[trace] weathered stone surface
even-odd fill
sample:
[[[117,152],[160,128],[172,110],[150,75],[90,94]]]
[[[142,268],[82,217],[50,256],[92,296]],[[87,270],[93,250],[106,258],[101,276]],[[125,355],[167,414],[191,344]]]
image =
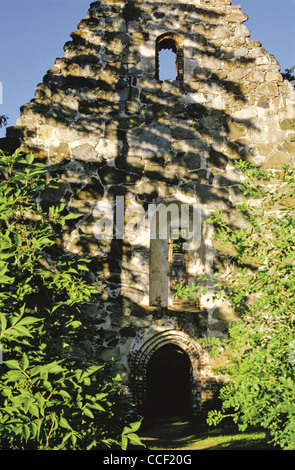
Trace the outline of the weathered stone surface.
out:
[[[95,160],[97,155],[94,149],[91,145],[88,144],[84,144],[73,148],[72,152],[73,158],[74,158],[78,160],[88,161]]]
[[[54,189],[47,189],[47,190],[43,192],[43,199],[49,202],[58,202],[61,200],[67,189],[67,184],[62,180],[55,182],[54,187]]]
[[[70,154],[69,145],[66,143],[60,143],[60,145],[56,146],[57,147],[52,146],[49,148],[50,160],[55,163],[57,162],[61,162],[70,158]]]
[[[198,202],[202,204],[209,204],[207,205],[214,204],[218,204],[222,205],[229,201],[228,200],[228,191],[226,188],[210,187],[209,185],[199,184],[195,186],[195,194]]]
[[[80,355],[106,359],[115,355],[120,362],[124,374],[136,377],[133,393],[139,396],[146,374],[136,369],[136,363],[146,366],[151,353],[167,343],[177,345],[189,355],[197,388],[193,394],[198,397],[197,408],[212,381],[209,362],[197,339],[205,334],[226,337],[229,322],[237,320],[226,304],[208,306],[203,299],[193,306],[175,304],[170,290],[171,272],[171,244],[168,238],[152,238],[152,224],[160,207],[170,215],[157,226],[158,231],[171,225],[178,227],[177,211],[189,204],[190,213],[182,215],[187,229],[192,223],[192,210],[196,211],[197,228],[187,246],[186,268],[190,281],[215,269],[227,271],[226,257],[232,254],[231,247],[212,246],[210,227],[200,225],[216,207],[220,207],[233,227],[242,226],[245,222],[233,208],[243,197],[239,188],[239,175],[234,168],[234,159],[243,159],[268,168],[277,168],[286,163],[293,163],[295,154],[291,119],[295,116],[295,96],[293,87],[281,77],[279,64],[258,42],[250,39],[250,32],[243,24],[247,18],[238,5],[231,5],[229,0],[170,0],[140,1],[102,0],[91,4],[88,13],[64,47],[65,57],[56,61],[35,89],[35,98],[21,108],[21,116],[7,134],[7,145],[17,142],[26,153],[31,151],[54,167],[59,179],[57,191],[42,196],[49,202],[65,202],[69,210],[82,215],[68,224],[65,248],[70,252],[91,258],[91,266],[94,282],[99,282],[103,289],[101,302],[90,314],[95,328],[88,334],[94,338],[92,343],[77,346],[75,352]],[[161,45],[177,50],[177,78],[158,79]],[[98,237],[102,213],[109,228],[110,238]],[[199,362],[203,365],[204,379],[199,383]],[[166,209],[174,202],[174,212]]]
[[[90,201],[94,199],[95,200],[99,200],[104,193],[104,191],[103,186],[98,178],[93,177],[89,180],[85,186],[77,192],[77,197],[81,200]]]
[[[290,162],[285,152],[273,152],[267,159],[263,161],[263,167],[266,168],[279,168],[283,166],[281,165],[288,165]]]
[[[213,148],[211,148],[209,152],[208,166],[218,168],[226,168],[228,162],[228,158],[226,154],[225,156],[225,153],[218,151]]]
[[[216,319],[217,320],[221,320],[225,322],[230,323],[237,320],[239,318],[238,317],[234,311],[227,303],[224,302],[218,306],[214,311],[212,318]]]
[[[280,128],[283,130],[290,130],[294,129],[294,126],[292,124],[291,118],[286,118],[282,120],[281,120],[279,124],[280,124]]]
[[[160,156],[165,153],[169,152],[170,147],[171,131],[166,127],[155,123],[148,126],[142,127],[131,130],[127,135],[128,153],[129,156],[141,155],[146,157],[151,156]]]

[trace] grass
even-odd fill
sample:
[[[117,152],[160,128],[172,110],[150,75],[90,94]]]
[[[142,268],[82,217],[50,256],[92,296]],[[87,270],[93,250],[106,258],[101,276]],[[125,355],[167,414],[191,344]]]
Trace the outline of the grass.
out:
[[[225,425],[217,427],[212,427],[192,421],[185,421],[173,420],[168,422],[158,421],[144,425],[141,434],[141,438],[149,450],[173,450],[171,449],[183,450],[187,449],[196,450],[274,450],[273,446],[269,444],[264,431],[256,430],[251,430],[241,433],[232,425]]]
[[[229,432],[224,430],[218,430],[217,434],[210,431],[206,437],[192,436],[183,447],[208,448],[217,448],[220,450],[261,450],[270,449],[271,447],[268,443],[264,432],[260,432],[254,431],[246,433],[247,432],[242,433],[234,431]]]

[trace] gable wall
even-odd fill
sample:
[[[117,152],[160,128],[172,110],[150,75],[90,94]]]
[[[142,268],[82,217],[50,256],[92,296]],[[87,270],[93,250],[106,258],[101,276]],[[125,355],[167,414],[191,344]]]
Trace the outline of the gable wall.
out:
[[[294,89],[290,83],[282,79],[278,62],[258,42],[250,40],[250,33],[244,24],[247,18],[238,6],[231,6],[229,1],[164,2],[160,1],[125,2],[107,0],[92,3],[86,18],[81,20],[70,41],[65,46],[65,57],[58,58],[36,89],[35,98],[21,108],[21,115],[13,127],[7,130],[6,146],[22,146],[25,152],[32,151],[39,159],[48,163],[49,170],[59,178],[59,190],[45,196],[53,203],[66,202],[69,211],[78,212],[83,216],[66,230],[65,250],[91,257],[94,280],[103,286],[102,303],[90,309],[93,341],[79,346],[81,354],[88,351],[105,359],[115,355],[128,375],[131,344],[146,333],[173,329],[196,339],[208,335],[223,337],[227,331],[227,326],[235,317],[226,304],[220,305],[204,298],[194,311],[171,309],[164,305],[150,305],[150,234],[147,226],[141,237],[134,240],[126,227],[124,237],[99,240],[97,230],[101,207],[110,208],[113,203],[124,204],[124,224],[135,215],[126,211],[127,207],[146,212],[149,205],[175,201],[197,206],[203,222],[216,207],[220,207],[234,225],[242,223],[233,205],[241,198],[237,187],[241,178],[234,167],[234,159],[242,159],[270,168],[294,164],[295,144],[290,140],[295,134],[289,120],[294,117]],[[182,81],[170,80],[162,82],[156,79],[156,41],[160,34],[172,32],[183,38],[184,76]],[[215,268],[227,264],[212,249],[210,228],[201,229],[202,244],[194,264],[197,268],[195,274],[212,273]],[[160,269],[157,275],[160,283],[163,273]]]

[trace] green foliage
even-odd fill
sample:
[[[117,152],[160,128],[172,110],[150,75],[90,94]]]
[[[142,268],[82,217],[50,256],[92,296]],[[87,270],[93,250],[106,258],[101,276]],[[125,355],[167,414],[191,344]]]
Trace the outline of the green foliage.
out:
[[[123,411],[123,405],[118,403],[118,391],[117,380],[107,371],[108,365],[93,366],[83,369],[71,369],[65,366],[61,360],[42,365],[31,365],[26,355],[19,362],[15,360],[5,361],[5,365],[10,369],[2,378],[2,391],[1,424],[2,444],[3,448],[16,449],[70,450],[68,449],[84,450],[118,447],[126,448],[128,435],[125,426],[122,433],[123,423],[118,418]],[[137,437],[136,444],[141,444]]]
[[[238,208],[244,216],[244,227],[231,227],[223,218],[221,211],[216,211],[208,222],[214,225],[215,231],[214,241],[218,243],[220,254],[227,258],[231,268],[229,274],[216,273],[215,280],[216,295],[229,303],[241,320],[231,323],[229,331],[229,339],[223,343],[223,353],[227,351],[227,362],[226,367],[229,383],[221,389],[220,396],[223,409],[211,411],[208,416],[209,424],[215,425],[226,417],[231,416],[242,432],[250,425],[264,428],[269,432],[273,443],[284,449],[295,450],[295,372],[294,357],[295,287],[295,247],[294,243],[295,227],[295,170],[285,167],[277,171],[268,171],[240,161],[237,166],[243,173],[245,179],[240,187],[246,196]]]
[[[71,344],[84,338],[86,326],[83,322],[82,307],[85,302],[99,302],[99,293],[96,286],[91,283],[86,259],[82,260],[64,252],[57,241],[63,238],[63,227],[69,219],[78,216],[66,213],[65,204],[45,209],[38,201],[38,196],[46,189],[54,190],[54,182],[48,179],[45,166],[35,162],[33,155],[24,156],[18,151],[11,156],[0,155],[0,339],[2,346],[4,363],[0,365],[0,450],[9,449],[21,450],[34,449],[77,449],[127,448],[127,444],[141,445],[135,433],[140,424],[132,406],[124,402],[119,384],[120,380],[113,362],[101,364],[83,363],[71,355]]]
[[[182,298],[180,299],[192,298],[190,299],[195,300],[208,291],[205,283],[208,279],[206,275],[201,275],[196,278],[196,282],[193,282],[189,285],[181,285],[177,284],[173,285],[173,290],[175,290],[175,297]]]
[[[295,67],[293,67],[289,69],[285,69],[285,71],[286,72],[282,73],[283,78],[289,81],[291,81],[295,80],[294,71],[295,71]]]
[[[139,421],[131,423],[129,425],[124,427],[122,435],[122,445],[121,443],[122,450],[126,450],[128,446],[129,442],[132,445],[136,446],[140,446],[142,445],[140,440],[136,433],[140,427],[141,423],[142,422]]]

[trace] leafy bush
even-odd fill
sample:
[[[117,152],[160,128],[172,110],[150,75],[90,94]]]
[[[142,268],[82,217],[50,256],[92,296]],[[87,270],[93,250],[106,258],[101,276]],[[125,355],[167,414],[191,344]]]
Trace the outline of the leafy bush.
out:
[[[2,345],[4,363],[0,365],[0,449],[100,449],[109,447],[126,449],[128,444],[141,445],[136,433],[140,423],[132,405],[124,402],[120,385],[120,380],[113,362],[100,364],[85,363],[73,358],[71,354],[71,344],[82,339],[87,328],[83,323],[81,309],[85,302],[99,302],[99,293],[97,287],[91,283],[86,259],[81,260],[63,251],[61,242],[65,223],[78,216],[65,212],[65,205],[45,208],[38,202],[40,194],[45,190],[55,191],[54,181],[48,179],[45,165],[35,162],[33,155],[23,156],[19,150],[11,156],[0,155],[0,340]]]
[[[222,410],[211,410],[208,416],[208,424],[217,424],[225,417],[231,416],[243,432],[249,425],[261,427],[267,430],[273,443],[286,450],[295,450],[295,372],[294,349],[295,299],[295,246],[294,242],[295,228],[295,170],[285,167],[277,171],[267,171],[241,161],[237,166],[242,170],[245,180],[241,188],[246,197],[238,208],[244,216],[245,224],[238,228],[230,226],[224,219],[221,211],[216,211],[209,222],[215,226],[215,239],[223,256],[228,258],[231,266],[229,273],[217,273],[212,280],[216,287],[216,295],[228,301],[241,320],[233,322],[229,329],[229,339],[222,344],[216,345],[216,338],[213,345],[215,353],[219,346],[228,351],[226,369],[229,382],[221,391]],[[196,295],[196,285],[192,293],[186,288],[179,287],[179,294],[185,296]],[[231,247],[230,254],[227,247]]]

